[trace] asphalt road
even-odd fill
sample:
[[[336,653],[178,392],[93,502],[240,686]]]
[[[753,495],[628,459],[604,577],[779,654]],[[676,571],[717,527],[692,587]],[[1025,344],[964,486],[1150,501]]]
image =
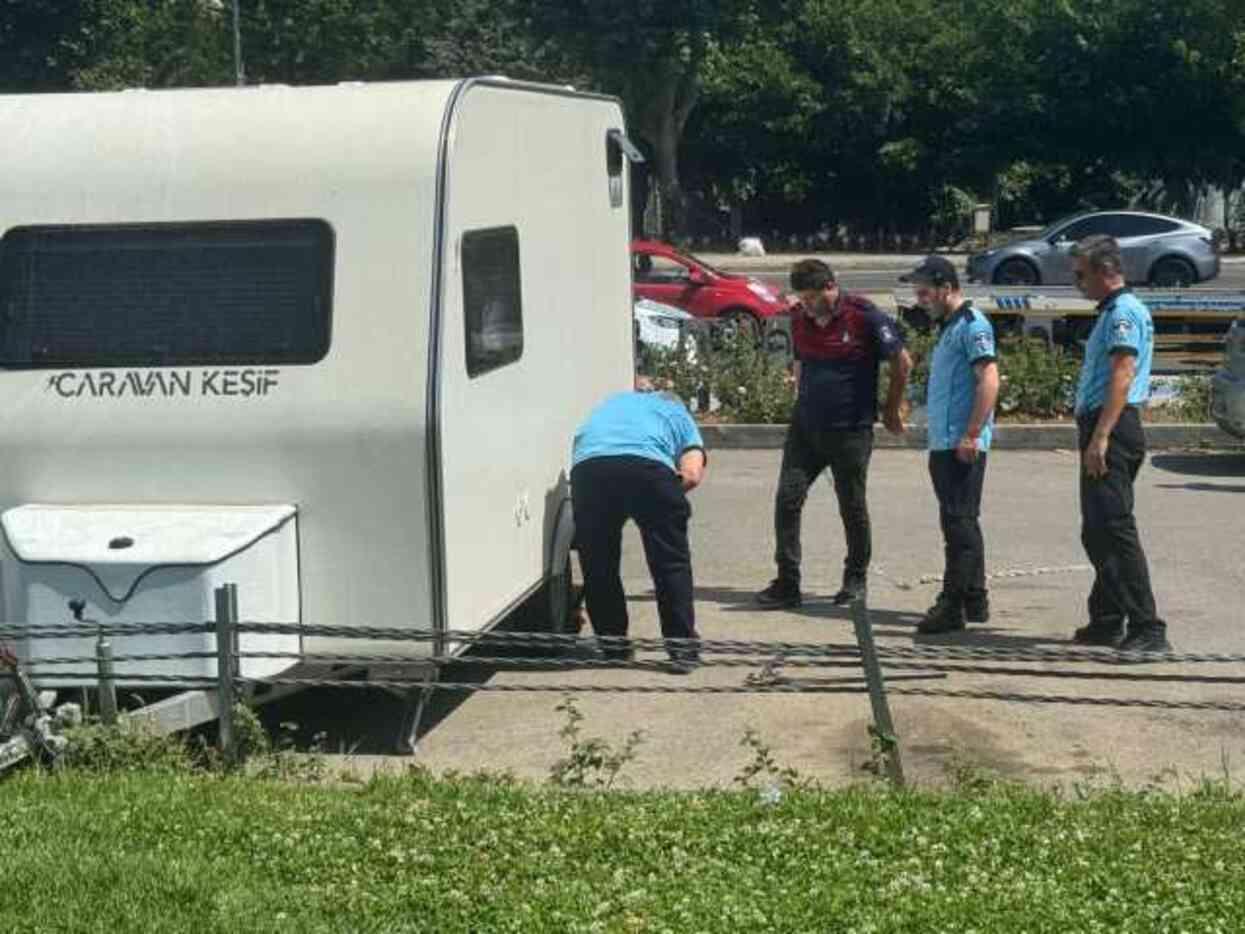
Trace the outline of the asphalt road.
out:
[[[1245,751],[1245,715],[1239,713],[892,695],[891,702],[907,773],[920,784],[938,783],[960,762],[1041,784],[1124,781],[1187,788],[1201,776],[1239,775]],[[870,756],[868,699],[862,693],[741,695],[590,694],[579,697],[583,734],[618,742],[635,729],[645,733],[634,760],[622,771],[624,787],[730,785],[753,756],[740,744],[747,728],[755,729],[778,763],[830,783],[858,781]],[[704,487],[694,493],[693,544],[699,629],[705,638],[850,644],[853,630],[848,614],[827,602],[841,573],[842,533],[829,483],[819,484],[811,494],[804,521],[806,603],[798,611],[766,612],[755,608],[752,595],[772,577],[772,499],[780,451],[714,451]],[[1245,452],[1228,454],[1160,453],[1139,475],[1137,510],[1159,604],[1177,652],[1245,652],[1241,605],[1245,590],[1240,534],[1245,521]],[[1000,649],[1059,648],[1082,621],[1090,581],[1079,542],[1076,497],[1077,457],[1072,451],[992,453],[985,496],[984,523],[990,572],[1053,570],[1050,574],[997,578],[991,582],[993,617],[989,623],[933,642]],[[874,629],[882,646],[927,644],[912,627],[938,587],[922,577],[941,570],[942,546],[923,453],[909,450],[877,450],[870,479],[875,548],[870,600]],[[566,748],[559,692],[438,697],[415,761],[437,770],[507,770],[540,781]],[[1023,694],[1177,702],[1244,701],[1239,685],[1172,681],[1174,675],[1245,677],[1243,665],[1086,666],[1068,663],[1030,663],[1018,674],[891,670],[891,687],[1018,692]],[[269,717],[300,720],[308,730],[332,722],[329,748],[356,750],[346,761],[355,768],[406,768],[411,759],[362,757],[395,731],[400,705],[384,696],[327,694],[304,696],[298,710],[270,711]],[[687,678],[665,673],[588,669],[477,673],[491,684],[622,685],[636,687],[739,687],[766,659],[758,656],[749,667],[706,667]],[[624,578],[635,635],[651,637],[658,633],[654,597],[636,532],[630,526],[624,534]],[[860,686],[855,669],[788,667],[782,674],[794,684]]]
[[[1172,346],[1169,341],[1181,341],[1187,338],[1173,336],[1161,338],[1155,365],[1155,373],[1174,374],[1215,370],[1222,362],[1222,339],[1199,337],[1187,345]],[[891,257],[888,268],[874,269],[866,267],[846,266],[835,274],[846,290],[863,292],[898,292],[900,297],[911,296],[911,287],[896,281],[902,269],[897,267]],[[1209,283],[1200,284],[1187,291],[1200,291],[1220,293],[1234,290],[1245,294],[1245,263],[1224,264],[1222,276]],[[787,288],[786,273],[770,270],[758,270],[754,267],[750,274],[780,290]],[[1051,298],[1064,296],[1079,298],[1079,293],[1074,288],[1045,286],[1031,289],[1009,289],[1008,292],[1034,291]],[[970,297],[985,297],[999,292],[997,288],[976,283],[965,283],[965,292]],[[1225,330],[1231,318],[1228,314],[1222,323]]]

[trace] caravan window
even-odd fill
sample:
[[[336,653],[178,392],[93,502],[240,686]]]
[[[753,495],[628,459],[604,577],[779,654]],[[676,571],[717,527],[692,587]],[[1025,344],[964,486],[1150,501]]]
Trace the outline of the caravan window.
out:
[[[44,368],[312,363],[324,357],[329,347],[333,273],[333,233],[326,223],[316,220],[13,228],[0,241],[0,366]]]
[[[518,232],[514,226],[469,231],[463,235],[462,246],[463,295],[466,336],[466,360],[468,376],[475,377],[518,360],[523,350],[522,307]]]
[[[607,171],[610,207],[615,208],[621,207],[623,202],[623,178],[624,156],[621,144],[619,139],[620,131],[612,130],[607,133],[606,140]]]

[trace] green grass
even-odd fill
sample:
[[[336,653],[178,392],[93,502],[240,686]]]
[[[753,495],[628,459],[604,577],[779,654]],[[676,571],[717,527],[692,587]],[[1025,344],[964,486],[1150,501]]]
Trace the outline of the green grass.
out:
[[[777,804],[765,805],[755,791],[696,793],[577,793],[484,779],[388,778],[356,790],[194,774],[131,772],[112,776],[25,774],[0,785],[0,915],[9,931],[112,931],[746,932],[1235,931],[1245,913],[1244,800],[1215,789],[1181,797],[1107,790],[1078,801],[1006,786],[956,793],[896,793],[869,787],[843,791],[788,791]]]

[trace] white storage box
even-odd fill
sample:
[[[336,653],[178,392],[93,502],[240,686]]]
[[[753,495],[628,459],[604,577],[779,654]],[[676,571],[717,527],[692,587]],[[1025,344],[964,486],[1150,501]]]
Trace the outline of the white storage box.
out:
[[[300,617],[296,507],[289,505],[257,506],[73,506],[30,504],[7,510],[0,518],[7,547],[0,570],[6,622],[51,625],[75,623],[71,601],[85,602],[84,619],[110,623],[209,622],[215,619],[215,588],[228,583],[237,583],[239,620],[298,624]],[[214,633],[191,633],[172,635],[109,636],[114,655],[210,652],[210,658],[115,663],[118,685],[160,687],[150,682],[126,681],[126,673],[190,678],[216,677]],[[28,662],[50,657],[94,657],[96,638],[38,638],[18,641],[18,656]],[[33,674],[37,684],[59,687],[96,683],[94,678],[56,677],[56,672],[94,672],[94,661],[34,667]],[[300,652],[298,635],[241,635],[240,651]],[[244,659],[239,663],[242,677],[275,676],[298,659]]]

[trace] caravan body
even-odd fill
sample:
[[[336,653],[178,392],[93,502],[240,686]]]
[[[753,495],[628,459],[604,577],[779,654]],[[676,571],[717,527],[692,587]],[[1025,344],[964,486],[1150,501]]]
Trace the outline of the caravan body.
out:
[[[6,171],[0,177],[0,392],[1,587],[6,621],[55,625],[71,620],[70,601],[84,601],[83,618],[104,621],[203,621],[212,618],[212,589],[236,581],[242,620],[447,630],[488,627],[565,565],[570,436],[592,400],[629,385],[632,369],[626,180],[622,112],[613,99],[499,80],[0,97]],[[202,648],[185,637],[125,637],[116,653]],[[210,661],[187,660],[121,668],[192,676],[212,670]],[[375,652],[375,643],[309,639],[307,651]],[[22,644],[23,655],[88,654],[70,643]],[[242,647],[298,651],[300,639],[270,636]],[[243,675],[272,675],[290,660],[251,660]],[[429,644],[396,643],[385,650],[427,654]]]

